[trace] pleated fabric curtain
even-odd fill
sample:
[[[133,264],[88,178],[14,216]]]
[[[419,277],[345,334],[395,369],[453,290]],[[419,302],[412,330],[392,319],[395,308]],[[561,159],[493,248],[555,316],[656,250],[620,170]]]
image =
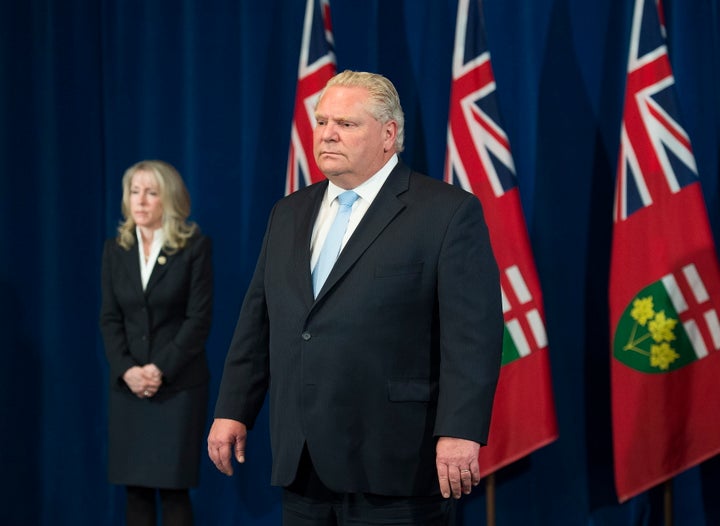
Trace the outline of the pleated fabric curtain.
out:
[[[98,327],[101,249],[104,239],[113,235],[120,217],[122,171],[142,158],[159,158],[174,164],[187,181],[193,203],[192,217],[213,240],[216,288],[213,325],[208,347],[214,401],[226,351],[273,203],[283,197],[305,3],[294,0],[213,0],[10,0],[0,3],[0,347],[3,363],[0,369],[0,523],[38,525],[123,525],[123,492],[105,482],[107,370]],[[620,505],[613,485],[609,387],[609,329],[607,295],[613,188],[617,159],[632,2],[553,0],[484,0],[485,22],[505,130],[512,146],[522,203],[543,294],[559,435],[557,441],[496,473],[496,514],[500,525],[634,526],[662,524],[662,493],[652,489]],[[358,69],[382,72],[396,84],[406,113],[406,163],[440,180],[444,170],[457,0],[331,0],[337,70]],[[668,46],[687,132],[691,137],[714,237],[720,240],[720,19],[717,0],[664,1]],[[249,437],[247,461],[230,480],[217,472],[204,456],[200,486],[192,491],[198,525],[279,525],[281,491],[268,485],[271,459],[265,411]],[[720,485],[720,461],[713,459],[676,477],[675,509],[690,526],[720,523],[716,496]],[[486,512],[483,485],[459,506],[459,524],[481,524]]]

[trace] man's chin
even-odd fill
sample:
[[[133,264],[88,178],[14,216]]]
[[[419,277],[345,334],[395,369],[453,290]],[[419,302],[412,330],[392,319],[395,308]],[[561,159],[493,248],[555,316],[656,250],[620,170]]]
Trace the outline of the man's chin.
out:
[[[329,177],[337,175],[341,175],[346,172],[345,167],[341,166],[340,163],[332,162],[324,162],[322,161],[318,163],[318,167],[322,173]]]

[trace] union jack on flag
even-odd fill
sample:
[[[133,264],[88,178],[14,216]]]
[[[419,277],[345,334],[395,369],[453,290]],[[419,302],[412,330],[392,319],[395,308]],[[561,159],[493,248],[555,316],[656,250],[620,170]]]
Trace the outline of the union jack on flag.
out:
[[[655,1],[636,2],[632,29],[618,166],[618,181],[616,187],[614,222],[625,220],[634,212],[651,204],[664,194],[678,192],[681,188],[698,180],[697,170],[688,135],[680,124],[673,75],[664,38],[658,27],[662,28],[661,17]],[[650,175],[662,173],[661,179]]]
[[[460,0],[458,10],[467,14],[457,19],[455,47],[452,66],[453,80],[450,123],[448,133],[448,150],[445,173],[447,182],[457,179],[463,188],[477,194],[480,186],[486,183],[469,170],[474,165],[480,166],[483,176],[490,185],[494,196],[498,197],[516,186],[515,169],[508,139],[500,124],[500,116],[496,93],[496,85],[491,65],[490,54],[485,41],[481,8],[481,3],[476,1]],[[463,148],[462,155],[458,150],[458,145],[473,146],[472,151]]]
[[[558,435],[552,394],[544,317],[541,291],[520,200],[509,140],[502,127],[490,54],[485,41],[481,2],[474,0],[459,0],[452,70],[453,77],[448,124],[445,181],[449,183],[456,182],[480,199],[489,231],[493,252],[501,272],[502,301],[505,325],[501,371],[494,403],[488,446],[481,449],[479,457],[481,475],[485,476],[554,440]]]
[[[313,145],[314,110],[318,95],[327,82],[336,72],[336,64],[330,14],[329,0],[307,0],[304,21],[302,42],[300,54],[297,86],[286,175],[285,196],[300,188],[324,179],[314,160]]]

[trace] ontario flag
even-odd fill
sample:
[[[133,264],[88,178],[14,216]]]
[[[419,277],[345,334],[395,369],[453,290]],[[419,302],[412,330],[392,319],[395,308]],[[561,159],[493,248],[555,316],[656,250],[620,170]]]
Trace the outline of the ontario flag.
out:
[[[485,476],[523,457],[556,439],[558,435],[552,391],[547,339],[541,291],[521,204],[509,141],[501,125],[494,77],[485,38],[481,3],[476,0],[459,0],[452,68],[453,79],[448,123],[445,181],[458,184],[478,197],[482,203],[493,249],[501,274],[502,301],[505,325],[501,370],[494,405],[487,448],[481,448],[479,456],[481,475]]]
[[[300,54],[297,85],[286,176],[285,196],[302,187],[324,179],[314,159],[313,150],[314,109],[319,94],[327,82],[336,72],[336,64],[330,14],[329,0],[307,0],[304,19],[303,33]]]
[[[680,123],[674,79],[663,34],[661,7],[652,0],[636,0],[634,5],[616,185],[609,299],[612,338],[611,381],[615,480],[619,502],[623,502],[720,452],[720,351],[720,323],[717,316],[720,303],[720,271],[690,140]]]

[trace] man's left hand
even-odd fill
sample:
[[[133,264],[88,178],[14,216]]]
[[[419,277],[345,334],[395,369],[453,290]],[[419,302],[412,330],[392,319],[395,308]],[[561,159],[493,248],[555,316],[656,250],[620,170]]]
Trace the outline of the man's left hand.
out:
[[[458,500],[463,494],[470,494],[473,486],[477,485],[480,480],[480,474],[478,458],[480,444],[470,440],[448,437],[439,437],[436,447],[436,465],[441,493],[446,498],[452,496]]]

